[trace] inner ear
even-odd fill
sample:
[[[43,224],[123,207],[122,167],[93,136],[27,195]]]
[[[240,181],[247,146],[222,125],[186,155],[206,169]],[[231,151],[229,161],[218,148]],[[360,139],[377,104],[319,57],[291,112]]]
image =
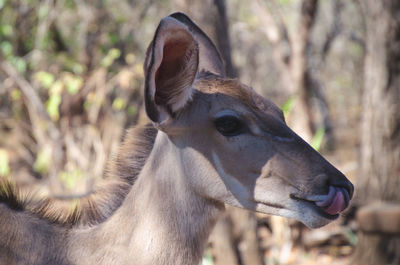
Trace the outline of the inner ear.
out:
[[[167,17],[161,21],[159,26],[156,31],[154,38],[150,45],[146,54],[146,58],[144,68],[146,74],[145,87],[145,101],[146,113],[151,120],[156,123],[161,123],[175,117],[175,113],[184,107],[186,103],[190,100],[193,92],[193,84],[197,74],[199,62],[199,49],[197,41],[187,26],[173,18]]]
[[[196,65],[191,65],[191,61],[195,62],[197,60],[192,56],[195,56],[196,46],[192,36],[186,36],[188,39],[179,38],[181,39],[172,39],[166,43],[163,49],[163,56],[161,64],[156,72],[155,79],[156,90],[155,101],[157,105],[161,105],[165,102],[172,103],[171,110],[173,111],[177,108],[183,107],[179,105],[174,108],[172,100],[179,91],[174,91],[174,86],[178,88],[191,86],[195,77],[195,73],[193,76],[193,71],[196,71]],[[186,98],[181,100],[187,100]]]
[[[188,17],[182,13],[178,12],[170,15],[172,17],[176,19],[187,26],[195,37],[199,45],[199,58],[200,56],[199,65],[199,71],[208,71],[216,74],[221,76],[225,76],[224,65],[220,54],[215,46],[209,37]]]

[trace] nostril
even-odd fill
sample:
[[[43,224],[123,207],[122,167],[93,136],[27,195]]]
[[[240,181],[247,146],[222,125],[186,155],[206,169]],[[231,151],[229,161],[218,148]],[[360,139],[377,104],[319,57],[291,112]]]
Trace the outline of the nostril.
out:
[[[354,192],[354,186],[349,180],[348,182],[348,189],[350,198],[348,199],[352,199]]]
[[[325,212],[332,215],[338,214],[348,207],[349,203],[349,194],[346,188],[335,186],[329,186],[329,193],[326,195],[321,197],[320,200],[314,202],[318,206]]]
[[[349,197],[348,200],[351,200],[353,196],[354,191],[354,187],[352,183],[349,181],[348,181],[344,183],[340,186],[339,187],[346,190],[348,194]]]
[[[346,190],[349,197],[348,199],[351,200],[353,196],[354,191],[354,187],[352,183],[346,179],[345,180],[337,181],[333,181],[329,184],[336,187],[341,188]]]

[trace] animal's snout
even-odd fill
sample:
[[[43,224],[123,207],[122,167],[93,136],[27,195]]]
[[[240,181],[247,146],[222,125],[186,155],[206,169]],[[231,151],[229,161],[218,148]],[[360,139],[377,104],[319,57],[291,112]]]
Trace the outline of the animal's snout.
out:
[[[321,200],[315,202],[316,205],[320,207],[323,211],[331,215],[334,215],[339,213],[346,209],[348,207],[350,200],[350,196],[348,191],[344,188],[340,187],[330,186],[329,189],[329,193],[321,198]]]
[[[340,188],[346,190],[349,197],[349,200],[351,200],[353,196],[354,190],[354,185],[342,174],[343,177],[341,178],[344,178],[338,181],[333,181],[329,184],[332,186]]]
[[[329,178],[328,182],[329,188],[328,194],[321,196],[320,200],[314,202],[319,207],[325,212],[331,215],[334,215],[339,213],[346,209],[349,205],[351,199],[352,199],[354,191],[354,187],[352,183],[339,171],[335,169],[335,174]]]

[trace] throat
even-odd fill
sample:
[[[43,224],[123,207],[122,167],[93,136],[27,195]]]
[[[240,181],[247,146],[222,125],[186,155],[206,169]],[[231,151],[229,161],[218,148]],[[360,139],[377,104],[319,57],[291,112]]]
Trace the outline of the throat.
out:
[[[141,253],[137,260],[142,260],[137,264],[198,264],[202,255],[205,244],[218,216],[220,209],[214,205],[208,202],[202,202],[196,199],[183,196],[179,198],[175,197],[157,196],[146,196],[148,200],[143,200],[139,207],[144,207],[140,210],[136,208],[135,218],[135,224],[133,235],[131,239],[131,246],[135,253]],[[160,191],[160,195],[165,194]]]
[[[161,144],[165,145],[159,150],[153,150],[137,180],[121,207],[110,220],[110,226],[115,233],[120,223],[125,224],[121,229],[125,236],[124,242],[128,247],[135,264],[145,265],[150,264],[186,264],[199,264],[208,237],[224,205],[210,200],[199,195],[192,189],[179,162],[179,151],[167,143],[161,142],[158,135],[156,140],[155,149]]]

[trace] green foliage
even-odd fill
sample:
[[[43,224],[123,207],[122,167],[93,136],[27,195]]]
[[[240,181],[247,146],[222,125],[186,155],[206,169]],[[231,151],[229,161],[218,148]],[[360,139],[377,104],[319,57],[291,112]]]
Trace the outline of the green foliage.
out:
[[[46,102],[46,108],[47,112],[52,120],[56,122],[59,118],[59,106],[61,103],[61,95],[57,94],[52,94]]]
[[[0,43],[0,49],[2,53],[6,58],[12,55],[13,51],[13,48],[10,42],[6,41],[4,41]]]
[[[120,40],[118,35],[114,32],[110,32],[109,34],[109,38],[110,42],[114,45]]]
[[[348,228],[345,234],[351,245],[356,246],[358,242],[358,239],[357,234],[356,234],[352,231],[349,229]]]
[[[21,99],[21,91],[17,89],[13,89],[11,92],[11,96],[12,100],[17,101]]]
[[[19,73],[23,73],[25,72],[27,68],[27,64],[25,60],[23,58],[16,56],[10,56],[8,59],[8,60],[16,69]]]
[[[209,251],[206,251],[203,256],[202,260],[201,265],[212,265],[214,264],[212,255],[211,254]]]
[[[42,4],[42,6],[41,4],[38,10],[38,18],[41,19],[45,19],[47,16],[49,12],[49,9],[47,5],[46,4]]]
[[[65,71],[71,72],[77,75],[83,74],[87,69],[86,70],[85,66],[78,62],[77,60],[66,53],[64,52],[60,52],[62,53],[57,54],[55,58],[57,62],[57,63],[62,65]]]
[[[127,103],[123,98],[118,97],[116,98],[115,98],[112,104],[112,106],[114,109],[119,111],[120,110],[124,109],[126,107]]]
[[[13,28],[12,25],[8,24],[2,24],[4,25],[0,25],[0,35],[2,35],[6,37],[8,37],[12,36],[13,32]]]
[[[283,111],[285,117],[287,117],[288,116],[290,112],[293,108],[295,104],[295,102],[297,98],[297,96],[292,96],[281,106],[281,110]]]
[[[49,147],[46,147],[39,151],[33,166],[35,172],[39,173],[43,175],[47,173],[48,173],[50,167],[51,161],[51,151]]]
[[[316,150],[319,151],[322,144],[323,139],[325,134],[325,128],[323,127],[319,127],[321,128],[318,128],[311,142],[311,146]],[[297,97],[298,96],[292,96],[281,106],[281,110],[283,111],[285,117],[287,117],[292,110],[295,104]]]
[[[75,170],[67,171],[61,171],[59,174],[59,178],[62,183],[69,189],[72,189],[76,187],[78,183],[84,176],[83,172],[82,171],[78,169],[73,169]]]
[[[72,10],[76,9],[76,4],[74,0],[66,0],[65,3],[65,7],[69,9],[74,9]]]
[[[49,90],[49,97],[47,101],[46,102],[46,109],[50,117],[53,121],[57,121],[59,118],[59,106],[61,103],[61,93],[63,89],[64,84],[62,83],[63,82],[58,80],[52,84]]]
[[[67,92],[73,95],[77,93],[82,86],[83,85],[83,81],[81,77],[79,76],[74,75],[70,74],[66,74],[63,79]]]
[[[84,101],[83,106],[86,111],[88,111],[91,107],[93,103],[92,101],[91,103],[91,101],[87,99],[87,100]]]
[[[5,177],[9,176],[11,170],[9,166],[9,161],[7,151],[4,149],[0,149],[0,177]]]
[[[136,116],[137,114],[137,107],[132,105],[128,107],[127,110],[127,114],[132,117]]]
[[[91,106],[102,106],[104,102],[104,98],[98,97],[100,96],[95,93],[91,92],[86,96],[86,99],[84,103],[84,107],[87,111]]]
[[[319,151],[325,134],[325,127],[322,127],[318,128],[311,142],[311,146],[316,150]]]
[[[34,79],[36,80],[45,88],[49,89],[53,84],[55,80],[54,76],[50,73],[44,71],[40,71],[36,73],[35,72]]]
[[[119,49],[113,48],[111,49],[110,49],[107,55],[102,59],[101,64],[102,66],[107,68],[111,66],[117,58],[119,58],[121,54],[121,51]]]
[[[288,5],[292,4],[292,0],[278,0],[278,3],[282,5]]]
[[[43,71],[39,71],[34,74],[34,79],[40,83],[43,87],[48,89],[49,98],[46,102],[46,108],[47,112],[53,121],[57,121],[59,118],[59,107],[62,101],[62,92],[65,86],[67,92],[73,95],[77,93],[83,84],[83,80],[80,76],[74,75],[71,73],[65,73],[60,79],[56,80],[53,74]]]

